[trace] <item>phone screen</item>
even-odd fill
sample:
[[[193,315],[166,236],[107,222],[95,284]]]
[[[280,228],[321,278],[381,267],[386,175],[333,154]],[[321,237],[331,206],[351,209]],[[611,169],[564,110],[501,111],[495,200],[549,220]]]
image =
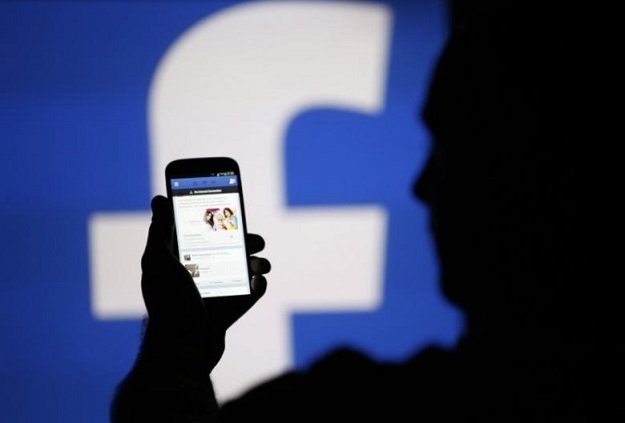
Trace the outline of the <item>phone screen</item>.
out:
[[[202,297],[214,297],[250,294],[249,278],[245,243],[245,232],[239,178],[234,172],[220,172],[211,176],[174,178],[169,180],[176,227],[176,236],[180,260],[194,280]]]

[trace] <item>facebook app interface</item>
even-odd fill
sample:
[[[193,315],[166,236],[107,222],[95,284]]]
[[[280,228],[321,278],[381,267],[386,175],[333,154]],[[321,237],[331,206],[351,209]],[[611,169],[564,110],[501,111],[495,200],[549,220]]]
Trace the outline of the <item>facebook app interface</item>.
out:
[[[219,176],[198,177],[170,179],[180,260],[193,278],[202,297],[242,295],[250,293],[247,260],[244,245],[244,232],[239,191],[239,183],[237,175],[220,173]]]

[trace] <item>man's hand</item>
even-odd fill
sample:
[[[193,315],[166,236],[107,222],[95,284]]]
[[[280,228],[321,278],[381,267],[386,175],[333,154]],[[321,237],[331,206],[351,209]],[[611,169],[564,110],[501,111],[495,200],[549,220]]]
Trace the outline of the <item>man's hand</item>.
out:
[[[263,275],[270,270],[270,264],[265,258],[249,257],[252,274],[252,291],[250,295],[242,296],[202,299],[190,274],[172,253],[173,215],[169,202],[165,197],[157,196],[152,199],[152,222],[150,226],[147,243],[142,259],[142,291],[149,318],[140,359],[148,363],[159,362],[168,366],[185,365],[187,371],[198,371],[205,374],[209,373],[222,356],[224,349],[225,330],[253,306],[266,290],[266,281]],[[246,241],[250,254],[256,254],[264,248],[264,241],[261,236],[249,234]]]

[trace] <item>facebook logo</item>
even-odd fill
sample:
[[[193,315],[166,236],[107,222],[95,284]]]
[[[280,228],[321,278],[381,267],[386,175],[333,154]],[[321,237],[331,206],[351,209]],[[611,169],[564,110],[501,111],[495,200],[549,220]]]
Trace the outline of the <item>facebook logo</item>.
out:
[[[33,225],[44,233],[33,230],[18,235],[17,225],[8,229],[8,240],[29,237],[18,251],[50,255],[44,266],[60,269],[73,262],[78,272],[61,272],[69,282],[54,284],[58,273],[26,274],[25,286],[7,285],[3,307],[25,323],[8,324],[2,334],[16,352],[0,360],[4,376],[2,394],[17,396],[5,419],[23,421],[59,415],[60,422],[89,416],[104,421],[114,385],[130,367],[139,341],[139,321],[145,312],[140,293],[140,259],[149,226],[148,198],[165,192],[164,167],[169,161],[184,157],[229,156],[239,161],[244,181],[249,232],[261,233],[268,244],[263,254],[273,262],[266,296],[228,332],[226,354],[212,375],[219,400],[225,400],[293,366],[305,367],[321,354],[341,344],[357,347],[380,359],[400,360],[429,344],[453,345],[462,328],[462,317],[441,296],[437,283],[436,259],[430,245],[426,211],[411,197],[411,185],[424,163],[429,149],[428,135],[417,115],[446,32],[445,11],[440,2],[260,2],[125,4],[1,5],[2,42],[16,63],[3,71],[3,88],[21,65],[29,66],[22,49],[37,47],[51,68],[41,81],[33,77],[42,71],[28,68],[27,75],[47,90],[48,108],[42,123],[52,128],[52,144],[34,129],[9,124],[2,139],[25,139],[37,163],[30,184],[46,177],[48,189],[39,201],[52,209],[50,226],[73,229],[64,233],[63,249],[44,221]],[[21,213],[4,210],[5,222],[19,223],[40,206],[37,201],[9,186],[5,194]],[[66,408],[48,390],[23,378],[32,366],[56,392],[82,392],[85,404]],[[47,103],[32,102],[15,85],[1,103],[17,105],[8,114],[26,117]],[[46,23],[24,39],[10,16]],[[19,334],[25,325],[39,335],[33,345],[22,341]],[[37,145],[63,162],[45,163],[44,154],[37,160]],[[55,316],[44,331],[32,314]],[[23,147],[4,147],[8,157],[19,157]],[[43,402],[41,408],[23,411],[35,396]],[[4,270],[9,281],[20,279],[15,271]],[[73,186],[55,181],[72,174]],[[46,42],[57,46],[57,56],[50,56]],[[13,259],[3,257],[2,268],[11,269]],[[4,171],[4,180],[15,171],[11,164]],[[63,220],[68,208],[73,219]],[[10,383],[19,387],[10,395]],[[40,287],[46,280],[54,286]]]

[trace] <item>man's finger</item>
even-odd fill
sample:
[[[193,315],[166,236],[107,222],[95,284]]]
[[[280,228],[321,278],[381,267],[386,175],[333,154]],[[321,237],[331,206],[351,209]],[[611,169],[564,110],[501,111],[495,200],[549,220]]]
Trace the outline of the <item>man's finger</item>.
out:
[[[148,237],[144,254],[142,260],[142,268],[145,272],[148,261],[155,260],[161,260],[156,257],[165,252],[171,252],[171,248],[173,233],[173,216],[167,199],[162,196],[155,196],[152,200],[151,204],[152,212],[152,219],[148,233]]]
[[[271,264],[267,259],[259,257],[250,257],[250,265],[253,275],[260,275],[265,274],[270,272],[271,268]]]
[[[263,296],[266,290],[267,286],[266,278],[261,275],[254,275],[251,280],[252,290],[252,294],[255,298],[254,303]]]
[[[263,238],[259,235],[251,233],[248,233],[246,239],[247,248],[249,254],[255,254],[263,250],[265,246],[265,242]]]

